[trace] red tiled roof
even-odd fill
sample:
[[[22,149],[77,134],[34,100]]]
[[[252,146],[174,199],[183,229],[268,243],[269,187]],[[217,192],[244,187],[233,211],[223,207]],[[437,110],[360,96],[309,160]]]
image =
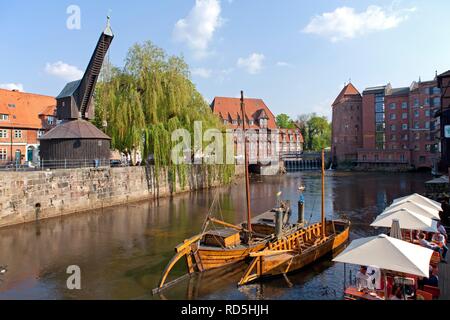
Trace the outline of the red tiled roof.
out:
[[[40,116],[54,116],[56,108],[56,100],[54,97],[8,90],[0,89],[0,114],[5,114],[9,116],[9,119],[4,121],[0,121],[0,127],[9,128],[22,128],[39,129],[43,128],[43,120]]]
[[[360,94],[360,93],[352,83],[349,83],[344,87],[332,105],[333,106],[339,103],[343,99],[347,96],[361,95]]]
[[[245,98],[245,106],[246,116],[247,120],[252,119],[255,121],[255,125],[251,126],[246,125],[246,127],[250,129],[259,129],[259,125],[257,125],[257,120],[262,117],[268,117],[268,122],[267,129],[276,129],[277,127],[275,117],[267,106],[262,99],[257,99]],[[240,99],[238,98],[216,97],[213,101],[211,107],[213,112],[221,117],[225,120],[232,121],[241,119]],[[230,127],[234,126],[230,123]],[[234,127],[239,127],[236,125]]]

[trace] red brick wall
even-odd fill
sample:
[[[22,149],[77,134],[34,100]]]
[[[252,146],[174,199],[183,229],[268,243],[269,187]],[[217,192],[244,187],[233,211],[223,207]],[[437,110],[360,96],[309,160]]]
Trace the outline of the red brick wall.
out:
[[[357,160],[357,149],[361,148],[362,144],[361,126],[362,118],[362,98],[359,96],[352,96],[333,106],[332,137],[332,145],[333,161],[340,162],[348,160]]]
[[[372,94],[368,95],[364,95],[362,101],[362,125],[363,149],[375,149],[375,129],[376,131],[375,124],[375,96]]]

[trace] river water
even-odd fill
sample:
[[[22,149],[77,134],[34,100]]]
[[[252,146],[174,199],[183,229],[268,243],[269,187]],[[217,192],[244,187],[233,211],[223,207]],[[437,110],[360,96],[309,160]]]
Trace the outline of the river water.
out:
[[[8,272],[0,277],[0,299],[267,299],[341,299],[344,279],[344,266],[324,259],[286,278],[277,278],[238,288],[237,283],[245,268],[245,264],[239,264],[226,271],[214,271],[186,279],[159,295],[152,297],[151,290],[156,287],[163,269],[174,253],[174,247],[183,240],[198,233],[214,199],[218,200],[214,210],[216,216],[234,224],[245,220],[245,187],[241,180],[231,186],[213,190],[196,192],[154,202],[143,202],[58,218],[7,228],[0,230],[0,266],[7,266]],[[328,218],[348,217],[352,222],[351,239],[373,235],[379,232],[368,226],[374,219],[395,198],[415,192],[423,193],[424,183],[432,177],[426,174],[410,174],[348,173],[328,171],[326,179],[326,210]],[[292,221],[297,220],[298,185],[306,185],[305,197],[306,201],[305,219],[312,222],[320,220],[320,208],[321,177],[319,173],[294,173],[279,177],[253,177],[251,184],[252,206],[254,216],[275,206],[277,191],[283,191],[282,198],[291,200],[293,207]],[[78,265],[81,270],[81,290],[68,290],[66,282],[70,275],[66,272],[69,265]],[[173,277],[181,276],[186,270],[183,262],[174,269]]]

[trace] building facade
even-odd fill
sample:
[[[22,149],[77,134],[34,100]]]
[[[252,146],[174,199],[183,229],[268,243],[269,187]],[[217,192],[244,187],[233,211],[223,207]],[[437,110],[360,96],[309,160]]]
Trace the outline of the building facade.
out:
[[[439,131],[433,114],[440,108],[441,90],[438,88],[436,80],[413,82],[410,87],[394,88],[389,84],[365,89],[360,100],[354,88],[342,90],[349,90],[354,95],[341,93],[333,106],[333,147],[337,163],[344,161],[346,156],[352,159],[356,153],[356,159],[354,163],[363,168],[388,167],[409,169],[430,168],[436,169],[440,159],[440,145],[436,137]],[[348,108],[353,105],[356,110],[361,109],[359,121],[357,115]],[[346,127],[354,137],[352,141],[344,134]],[[349,128],[362,128],[358,132]]]
[[[216,97],[211,104],[211,109],[229,129],[237,130],[242,129],[242,121],[246,121],[245,126],[247,131],[251,130],[253,134],[247,136],[250,141],[248,145],[250,162],[256,163],[267,155],[281,155],[285,153],[293,153],[302,151],[304,142],[303,137],[299,129],[278,129],[275,117],[262,99],[245,99],[245,119],[242,119],[241,112],[241,103],[240,98]],[[235,149],[235,154],[239,154],[239,143],[240,135],[237,131],[234,137]],[[268,143],[264,146],[260,145],[261,137],[259,135],[264,133],[268,135],[264,138]],[[270,138],[273,134],[278,137],[277,141]]]
[[[21,163],[28,162],[35,163],[39,161],[39,138],[56,125],[56,102],[55,98],[47,96],[35,94],[20,92],[16,90],[8,90],[0,89],[0,165],[11,163]]]
[[[332,124],[332,145],[331,150],[332,156],[332,160],[334,164],[345,162],[353,162],[357,161],[357,150],[362,147],[361,123],[362,111],[362,97],[358,90],[350,83],[345,86],[332,105],[332,115],[333,119]]]

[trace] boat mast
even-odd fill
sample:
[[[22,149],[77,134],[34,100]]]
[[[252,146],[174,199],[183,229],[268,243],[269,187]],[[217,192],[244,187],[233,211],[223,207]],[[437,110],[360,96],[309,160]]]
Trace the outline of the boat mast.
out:
[[[325,230],[326,232],[325,217],[325,152],[323,148],[322,151],[322,200],[322,207],[321,211],[322,225],[322,238],[324,238],[326,237]]]
[[[247,142],[245,128],[246,119],[245,114],[244,92],[242,90],[241,93],[241,115],[243,126],[242,125],[243,130],[244,142],[244,147],[245,169],[246,190],[247,210],[247,228],[250,233],[252,232],[251,217],[251,213],[250,190],[249,175],[248,168],[249,164],[248,157],[247,146]]]

